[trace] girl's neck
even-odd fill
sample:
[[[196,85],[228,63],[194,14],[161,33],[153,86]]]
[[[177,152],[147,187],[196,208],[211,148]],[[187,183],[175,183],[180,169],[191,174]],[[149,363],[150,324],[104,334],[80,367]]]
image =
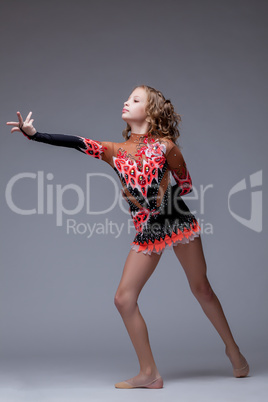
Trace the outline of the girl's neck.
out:
[[[144,133],[136,133],[131,131],[130,134],[133,136],[139,137],[137,136],[143,137],[148,135],[148,132]]]
[[[130,126],[131,128],[131,133],[137,134],[144,135],[148,133],[149,125],[149,123],[145,121],[141,124],[134,124]]]

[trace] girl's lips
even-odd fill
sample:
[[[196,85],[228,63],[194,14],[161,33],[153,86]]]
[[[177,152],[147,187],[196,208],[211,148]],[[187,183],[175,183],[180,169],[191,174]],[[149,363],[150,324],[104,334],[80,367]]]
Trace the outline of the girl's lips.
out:
[[[123,113],[124,112],[128,112],[128,110],[127,109],[123,109],[122,112]]]

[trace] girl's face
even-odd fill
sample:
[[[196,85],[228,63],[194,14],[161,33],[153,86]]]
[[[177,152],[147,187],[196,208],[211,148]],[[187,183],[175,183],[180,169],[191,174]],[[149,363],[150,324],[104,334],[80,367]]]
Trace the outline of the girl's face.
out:
[[[131,94],[126,102],[124,102],[124,106],[122,112],[122,118],[123,120],[131,125],[131,123],[137,123],[139,124],[144,123],[147,117],[147,114],[145,110],[147,105],[147,94],[144,88],[138,87]]]

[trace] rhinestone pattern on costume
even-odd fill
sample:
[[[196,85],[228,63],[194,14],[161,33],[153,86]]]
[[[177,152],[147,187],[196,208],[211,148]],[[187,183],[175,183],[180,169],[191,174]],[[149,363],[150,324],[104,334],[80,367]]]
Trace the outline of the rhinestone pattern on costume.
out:
[[[149,254],[153,252],[160,253],[166,248],[192,240],[199,235],[200,228],[195,217],[180,197],[192,191],[192,181],[184,160],[179,148],[171,140],[158,136],[141,135],[132,133],[126,142],[120,143],[94,140],[82,137],[59,134],[37,133],[29,139],[54,145],[74,148],[81,152],[106,162],[113,168],[121,181],[126,199],[129,205],[129,211],[132,217],[136,233],[132,246],[134,250]],[[175,181],[176,185],[171,185],[172,176]]]

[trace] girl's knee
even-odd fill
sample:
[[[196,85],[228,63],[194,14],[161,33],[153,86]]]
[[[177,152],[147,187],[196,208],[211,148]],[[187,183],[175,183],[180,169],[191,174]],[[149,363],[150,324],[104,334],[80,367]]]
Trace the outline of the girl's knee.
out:
[[[212,288],[208,280],[206,279],[191,285],[191,288],[192,292],[197,299],[201,301],[211,301],[213,298],[214,293]]]
[[[115,295],[114,299],[114,303],[120,313],[127,312],[133,309],[133,308],[136,304],[136,301],[131,292],[124,290],[118,290]]]

